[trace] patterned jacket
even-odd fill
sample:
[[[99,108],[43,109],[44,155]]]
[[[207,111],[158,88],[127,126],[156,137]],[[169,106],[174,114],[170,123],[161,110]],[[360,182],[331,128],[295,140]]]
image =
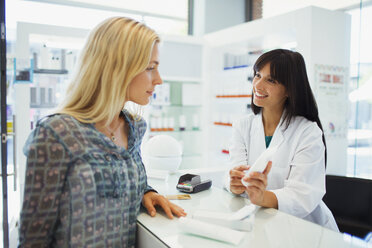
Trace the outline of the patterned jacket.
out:
[[[68,115],[59,114],[50,116],[40,121],[35,129],[30,135],[24,149],[27,159],[26,178],[23,204],[20,219],[20,247],[135,247],[136,220],[144,193],[152,189],[147,184],[147,178],[141,158],[140,149],[141,142],[146,129],[146,122],[142,119],[136,120],[124,109],[123,114],[130,127],[128,138],[128,149],[117,146],[108,138],[96,129],[94,124],[85,124]]]

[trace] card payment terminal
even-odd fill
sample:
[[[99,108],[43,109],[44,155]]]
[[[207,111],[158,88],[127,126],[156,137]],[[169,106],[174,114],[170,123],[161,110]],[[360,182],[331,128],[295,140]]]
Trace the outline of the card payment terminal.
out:
[[[189,193],[196,193],[210,188],[213,182],[209,179],[204,181],[201,181],[201,179],[199,175],[187,174],[180,176],[178,183],[176,187],[179,191]]]

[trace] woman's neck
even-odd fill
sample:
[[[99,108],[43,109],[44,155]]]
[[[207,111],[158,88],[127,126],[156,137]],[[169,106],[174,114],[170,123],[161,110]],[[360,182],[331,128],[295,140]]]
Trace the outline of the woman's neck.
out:
[[[118,115],[114,117],[111,123],[107,126],[110,130],[117,129],[117,128],[122,121],[122,119],[119,113]],[[103,120],[98,122],[97,121],[96,126],[101,127],[105,127],[106,121],[107,120]]]
[[[278,110],[279,109],[273,110],[263,108],[262,111],[262,119],[264,128],[265,136],[271,136],[274,134],[275,130],[279,123],[284,109]]]
[[[107,126],[105,126],[105,121],[103,121],[97,122],[95,126],[96,126],[97,130],[101,132],[109,138],[118,146],[125,147],[123,148],[128,149],[128,143],[129,127],[126,122],[124,117],[119,114],[119,115],[115,116],[114,120]]]

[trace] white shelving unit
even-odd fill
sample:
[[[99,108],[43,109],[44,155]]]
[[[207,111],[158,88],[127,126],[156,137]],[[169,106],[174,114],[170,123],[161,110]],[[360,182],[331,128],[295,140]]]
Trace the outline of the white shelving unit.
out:
[[[148,129],[144,142],[149,138],[155,135],[164,134],[172,136],[182,144],[183,148],[183,155],[180,169],[191,169],[201,167],[205,165],[205,157],[204,116],[204,103],[202,99],[202,93],[205,87],[202,75],[202,60],[204,43],[199,38],[191,37],[182,37],[166,36],[162,38],[162,43],[160,47],[160,66],[159,68],[164,84],[168,84],[168,102],[161,101],[161,104],[151,104],[146,109],[145,119],[147,119]],[[169,122],[173,123],[169,126]]]
[[[221,152],[221,148],[227,147],[226,142],[231,134],[231,127],[213,125],[220,114],[222,122],[231,123],[231,119],[250,113],[247,105],[251,103],[251,99],[239,98],[241,99],[231,98],[216,99],[216,86],[223,84],[227,91],[235,89],[239,81],[245,81],[249,85],[247,78],[252,71],[252,67],[255,61],[254,56],[245,63],[246,67],[239,68],[238,62],[234,65],[238,67],[226,70],[226,63],[231,68],[231,64],[226,62],[226,54],[238,56],[253,54],[257,55],[257,51],[264,51],[279,48],[294,49],[303,55],[306,63],[308,76],[319,107],[320,116],[326,135],[328,156],[327,173],[346,175],[346,159],[347,139],[346,135],[347,115],[347,92],[350,42],[350,30],[351,20],[350,16],[342,12],[332,11],[314,7],[308,7],[268,19],[262,19],[242,24],[210,34],[204,35],[206,65],[204,69],[207,96],[209,100],[206,104],[208,119],[206,128],[208,140],[207,146],[208,152],[208,165],[229,167],[228,157]],[[332,89],[322,87],[322,83],[319,79],[319,67],[337,68],[331,74],[339,68],[343,69],[343,78],[342,85],[337,86],[339,90],[334,98],[327,98],[327,94]],[[334,118],[329,116],[328,104],[344,103],[342,106],[338,106],[340,110]],[[334,135],[335,128],[339,135]]]
[[[51,105],[43,104],[37,104],[31,107],[31,87],[42,88],[46,89],[52,87],[57,87],[53,89],[57,91],[59,87],[63,87],[63,83],[68,77],[65,70],[61,70],[54,68],[36,68],[42,70],[37,70],[33,73],[35,82],[17,83],[13,85],[14,95],[14,112],[16,116],[16,121],[14,125],[17,131],[16,138],[16,142],[17,146],[15,150],[17,158],[17,167],[20,189],[17,193],[22,200],[25,174],[26,158],[23,153],[23,147],[28,136],[31,130],[31,122],[34,117],[46,114],[50,109]],[[88,30],[66,27],[29,23],[21,22],[17,22],[17,29],[16,52],[16,67],[22,69],[28,68],[34,70],[30,63],[33,56],[31,46],[35,37],[41,37],[45,38],[50,37],[56,38],[57,37],[64,41],[67,38],[74,38],[75,42],[83,42],[88,33]],[[54,106],[59,102],[57,98]]]

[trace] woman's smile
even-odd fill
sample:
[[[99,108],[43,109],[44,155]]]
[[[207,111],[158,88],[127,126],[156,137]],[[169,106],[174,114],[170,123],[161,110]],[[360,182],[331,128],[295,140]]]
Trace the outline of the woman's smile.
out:
[[[255,91],[254,94],[255,97],[259,99],[263,99],[267,97],[268,97],[268,95],[257,93],[259,92]]]

